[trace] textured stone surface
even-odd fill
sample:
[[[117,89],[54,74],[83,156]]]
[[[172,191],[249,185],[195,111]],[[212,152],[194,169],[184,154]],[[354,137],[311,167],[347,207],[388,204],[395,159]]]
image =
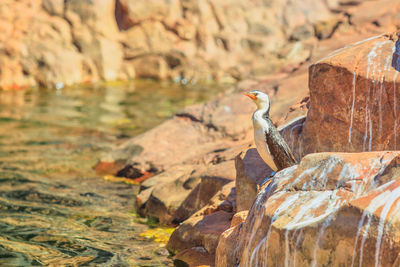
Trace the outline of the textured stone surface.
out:
[[[0,38],[1,72],[0,79],[0,88],[7,89],[29,86],[39,86],[59,87],[76,83],[132,78],[136,76],[160,79],[172,78],[194,80],[233,80],[263,69],[270,71],[275,67],[282,65],[281,56],[296,63],[305,58],[293,58],[277,51],[293,36],[301,40],[314,36],[313,25],[319,21],[335,17],[320,0],[309,0],[301,5],[291,2],[273,1],[267,5],[261,1],[253,0],[245,4],[237,0],[213,1],[154,1],[100,0],[96,1],[82,0],[54,0],[20,1],[4,0],[0,9],[0,28],[3,34]],[[301,44],[297,46],[304,55],[310,54],[311,47]]]
[[[211,166],[205,171],[200,175],[200,181],[199,183],[184,200],[176,212],[173,219],[176,224],[183,221],[199,210],[206,206],[218,191],[220,191],[224,185],[228,183],[233,181],[235,176],[234,170],[234,166],[233,161],[226,161],[219,164]]]
[[[396,152],[366,152],[362,153],[323,153],[307,155],[299,164],[279,172],[269,186],[262,189],[255,202],[240,233],[237,258],[241,266],[257,266],[261,264],[268,266],[275,266],[284,263],[291,265],[296,262],[298,266],[322,265],[339,266],[347,266],[363,264],[362,266],[371,266],[375,265],[390,266],[396,261],[400,247],[398,236],[398,206],[400,182],[400,154]],[[222,266],[216,261],[216,266]]]
[[[243,224],[239,224],[239,225],[231,227],[221,234],[217,248],[216,252],[215,261],[215,265],[220,266],[237,266],[237,262],[236,252],[241,228]]]
[[[215,254],[216,247],[217,247],[220,234],[230,227],[230,224],[233,214],[225,211],[218,211],[209,215],[201,216],[193,216],[188,219],[178,226],[171,236],[167,246],[170,251],[177,253],[188,248],[200,246],[204,247],[208,253]]]
[[[240,211],[249,210],[253,203],[258,191],[258,185],[263,183],[263,182],[272,172],[272,171],[261,158],[255,148],[248,150],[244,153],[239,154],[235,159],[236,177],[236,190],[237,210]]]
[[[140,214],[156,218],[162,223],[170,223],[175,216],[176,211],[200,181],[200,176],[197,174],[202,171],[197,168],[197,172],[192,170],[197,166],[187,165],[182,166],[178,166],[167,171],[152,177],[146,181],[146,184],[153,185],[147,189],[141,192],[138,196],[138,210]]]
[[[398,35],[394,33],[371,38],[351,45],[334,52],[329,56],[319,61],[310,67],[310,107],[301,136],[302,148],[301,154],[322,151],[348,151],[397,150],[400,144],[399,127],[400,121],[398,104],[400,97],[399,91],[400,83],[398,76],[400,69],[397,59],[400,49],[400,43]]]

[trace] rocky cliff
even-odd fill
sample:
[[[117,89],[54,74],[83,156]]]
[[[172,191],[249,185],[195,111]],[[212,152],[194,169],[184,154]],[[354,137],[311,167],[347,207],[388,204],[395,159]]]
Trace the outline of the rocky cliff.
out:
[[[3,0],[0,7],[0,28],[2,32],[0,39],[0,88],[5,89],[34,86],[61,87],[75,83],[131,79],[135,77],[144,77],[160,79],[173,79],[184,83],[202,80],[218,80],[231,81],[254,75],[265,75],[290,62],[294,66],[310,58],[315,47],[315,41],[331,37],[341,24],[348,26],[349,22],[345,16],[347,5],[338,0],[328,1],[317,0],[297,1],[267,1],[253,0],[244,2],[237,0],[211,1],[181,0],[139,0],[135,1],[121,0],[46,0],[24,1]],[[391,24],[390,22],[378,20],[380,25]]]

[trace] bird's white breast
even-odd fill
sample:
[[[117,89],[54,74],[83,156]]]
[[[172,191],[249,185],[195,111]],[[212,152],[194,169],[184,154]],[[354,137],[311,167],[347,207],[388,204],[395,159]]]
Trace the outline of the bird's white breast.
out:
[[[269,130],[264,128],[267,127],[266,122],[264,126],[263,119],[264,120],[261,116],[259,117],[256,113],[253,119],[254,135],[254,139],[257,150],[261,157],[266,163],[269,167],[275,171],[278,169],[275,163],[274,162],[269,150],[268,147],[266,140],[266,136],[265,132]]]

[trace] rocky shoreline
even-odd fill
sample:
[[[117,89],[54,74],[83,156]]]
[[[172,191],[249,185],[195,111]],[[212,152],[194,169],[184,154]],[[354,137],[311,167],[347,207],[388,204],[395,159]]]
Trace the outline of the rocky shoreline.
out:
[[[328,9],[334,14],[332,20],[314,24],[312,37],[293,42],[290,47],[303,47],[285,56],[278,72],[242,80],[224,95],[208,103],[188,107],[161,125],[129,141],[102,158],[96,167],[97,172],[127,177],[143,181],[137,200],[138,212],[143,216],[156,217],[161,223],[177,226],[167,246],[177,261],[182,261],[190,265],[233,266],[237,264],[253,266],[254,262],[272,265],[284,259],[287,266],[296,261],[305,266],[315,264],[348,265],[369,262],[376,262],[383,265],[398,262],[397,255],[395,200],[390,201],[396,194],[398,155],[394,152],[366,153],[372,150],[395,150],[399,141],[397,134],[398,119],[396,102],[398,91],[396,62],[398,38],[396,33],[380,35],[396,30],[399,26],[394,18],[400,7],[396,1],[330,1],[337,7]],[[299,165],[280,172],[268,187],[262,187],[261,182],[271,173],[252,146],[252,127],[250,118],[254,105],[240,93],[251,88],[269,93],[272,102],[271,116],[299,160]],[[307,208],[302,209],[294,205],[287,213],[281,211],[295,200]],[[131,20],[119,22],[134,27],[143,23]],[[343,231],[348,234],[341,241],[332,237]],[[344,154],[333,151],[362,152],[357,154]],[[347,228],[342,228],[343,220],[349,221]],[[224,66],[215,67],[226,73]],[[389,201],[390,206],[385,206],[382,201]],[[332,153],[310,154],[323,151]],[[157,18],[148,21],[159,23]],[[345,47],[328,56],[334,50]],[[165,63],[157,63],[152,66],[160,66]]]
[[[15,89],[38,86],[60,89],[73,84],[141,78],[170,79],[183,84],[214,80],[237,82],[227,93],[207,103],[188,107],[157,127],[130,140],[103,157],[95,168],[98,173],[131,178],[141,183],[136,203],[139,215],[157,218],[160,223],[176,226],[167,246],[177,262],[181,261],[192,266],[206,265],[213,266],[273,266],[278,264],[308,266],[312,265],[349,266],[365,264],[383,266],[400,264],[399,207],[399,128],[399,80],[400,60],[399,21],[400,3],[396,0],[344,0],[270,1],[270,5],[254,0],[243,3],[238,0],[215,1],[103,0],[94,1],[60,0],[20,1],[6,0],[0,6],[0,26],[4,33],[0,38],[0,89]],[[254,106],[241,92],[252,88],[268,93],[271,100],[271,116],[294,153],[300,164],[279,172],[271,183],[263,186],[262,182],[271,172],[254,149],[251,119]]]
[[[253,108],[247,99],[237,92],[249,87],[250,82],[243,82],[230,94],[212,102],[187,108],[170,120],[150,131],[131,140],[109,155],[110,162],[123,162],[140,173],[157,170],[155,175],[143,183],[142,191],[138,196],[139,210],[142,215],[156,217],[163,223],[179,225],[171,237],[167,247],[180,260],[190,265],[235,266],[239,261],[242,266],[254,266],[255,262],[273,265],[285,260],[287,264],[298,262],[302,267],[316,263],[336,266],[372,262],[385,265],[398,262],[396,205],[397,201],[398,157],[397,152],[367,152],[374,150],[396,150],[398,121],[396,100],[398,99],[397,60],[399,33],[385,34],[350,45],[311,65],[309,69],[301,67],[291,75],[279,79],[278,92],[274,94],[274,80],[268,79],[250,86],[270,93],[272,97],[272,118],[281,123],[281,132],[301,164],[279,172],[269,187],[261,187],[262,182],[271,172],[251,146],[252,134],[250,116]],[[361,152],[353,154],[335,152],[314,154],[321,151]],[[309,78],[310,96],[307,95],[307,78]],[[127,157],[127,151],[136,151]],[[336,234],[344,231],[345,236]],[[291,90],[295,84],[297,91]]]

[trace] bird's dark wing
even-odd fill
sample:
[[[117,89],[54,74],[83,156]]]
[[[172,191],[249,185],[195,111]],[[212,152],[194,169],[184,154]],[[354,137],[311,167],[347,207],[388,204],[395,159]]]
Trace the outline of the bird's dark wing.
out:
[[[269,132],[265,132],[266,137],[266,141],[272,157],[279,171],[280,170],[295,165],[296,161],[289,147],[286,142],[280,134],[269,118],[265,118],[268,125]]]

